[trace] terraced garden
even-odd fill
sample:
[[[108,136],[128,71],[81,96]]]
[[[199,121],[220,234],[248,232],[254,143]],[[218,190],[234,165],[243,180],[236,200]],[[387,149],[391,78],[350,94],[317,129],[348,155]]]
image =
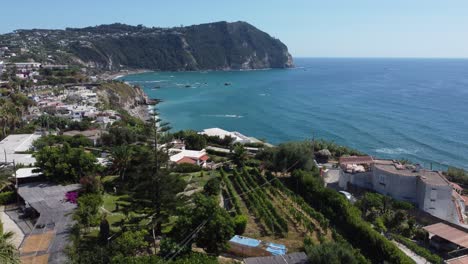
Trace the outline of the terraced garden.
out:
[[[250,237],[284,244],[288,247],[290,251],[300,250],[303,245],[303,240],[307,237],[318,243],[332,240],[331,233],[328,227],[328,220],[321,214],[306,204],[304,200],[290,191],[275,177],[267,177],[263,175],[256,169],[244,169],[241,171],[234,171],[230,173],[221,172],[221,176],[223,181],[223,194],[226,207],[234,214],[243,214],[249,216],[246,230],[243,235]]]

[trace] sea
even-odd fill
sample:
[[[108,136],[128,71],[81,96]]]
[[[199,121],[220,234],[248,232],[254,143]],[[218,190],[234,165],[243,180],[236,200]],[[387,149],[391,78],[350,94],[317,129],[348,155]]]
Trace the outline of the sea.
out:
[[[417,59],[295,58],[295,68],[242,71],[155,72],[123,76],[122,80],[142,87],[150,97],[164,100],[157,106],[161,119],[170,122],[173,131],[184,129],[202,130],[206,128],[217,127],[266,140],[273,144],[289,141],[323,139],[351,147],[373,156],[392,159],[408,159],[427,168],[444,169],[449,165],[468,169],[468,59]]]

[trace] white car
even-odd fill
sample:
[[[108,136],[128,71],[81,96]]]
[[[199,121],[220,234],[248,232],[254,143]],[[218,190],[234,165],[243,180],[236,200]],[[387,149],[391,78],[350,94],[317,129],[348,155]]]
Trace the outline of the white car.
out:
[[[351,193],[344,191],[339,191],[339,193],[343,195],[347,200],[353,203],[355,200],[355,199]]]

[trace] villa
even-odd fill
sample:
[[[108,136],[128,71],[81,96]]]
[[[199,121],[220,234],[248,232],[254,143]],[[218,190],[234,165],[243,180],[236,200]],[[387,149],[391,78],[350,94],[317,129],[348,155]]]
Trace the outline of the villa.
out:
[[[466,224],[465,207],[465,202],[463,198],[451,182],[449,182],[441,172],[424,169],[419,165],[414,165],[402,164],[396,161],[388,160],[375,159],[369,156],[353,156],[351,157],[342,157],[339,161],[339,187],[346,190],[350,186],[355,186],[375,191],[382,194],[387,195],[395,199],[409,202],[417,205],[419,209],[439,218],[457,224]]]
[[[208,161],[209,157],[207,154],[205,149],[199,151],[195,150],[187,150],[183,149],[171,148],[170,150],[169,148],[170,157],[170,161],[174,163],[179,164],[185,163],[194,164],[202,167],[206,167],[207,165],[207,159]]]

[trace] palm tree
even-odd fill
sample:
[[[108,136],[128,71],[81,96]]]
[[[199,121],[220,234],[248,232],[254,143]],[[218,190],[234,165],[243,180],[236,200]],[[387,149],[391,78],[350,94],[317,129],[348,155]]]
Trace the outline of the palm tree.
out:
[[[127,170],[129,166],[132,159],[133,152],[131,148],[129,146],[123,145],[122,146],[118,146],[113,148],[112,151],[111,159],[112,163],[112,167],[117,171],[122,181],[124,180],[126,170]]]
[[[0,222],[0,263],[9,263],[13,264],[20,263],[19,256],[18,252],[15,246],[11,243],[11,239],[13,238],[14,234],[13,232],[3,232],[3,224],[4,223]]]
[[[12,185],[12,181],[10,181],[11,176],[12,178],[13,172],[13,171],[7,168],[8,169],[0,170],[0,191],[1,191],[8,187]]]

